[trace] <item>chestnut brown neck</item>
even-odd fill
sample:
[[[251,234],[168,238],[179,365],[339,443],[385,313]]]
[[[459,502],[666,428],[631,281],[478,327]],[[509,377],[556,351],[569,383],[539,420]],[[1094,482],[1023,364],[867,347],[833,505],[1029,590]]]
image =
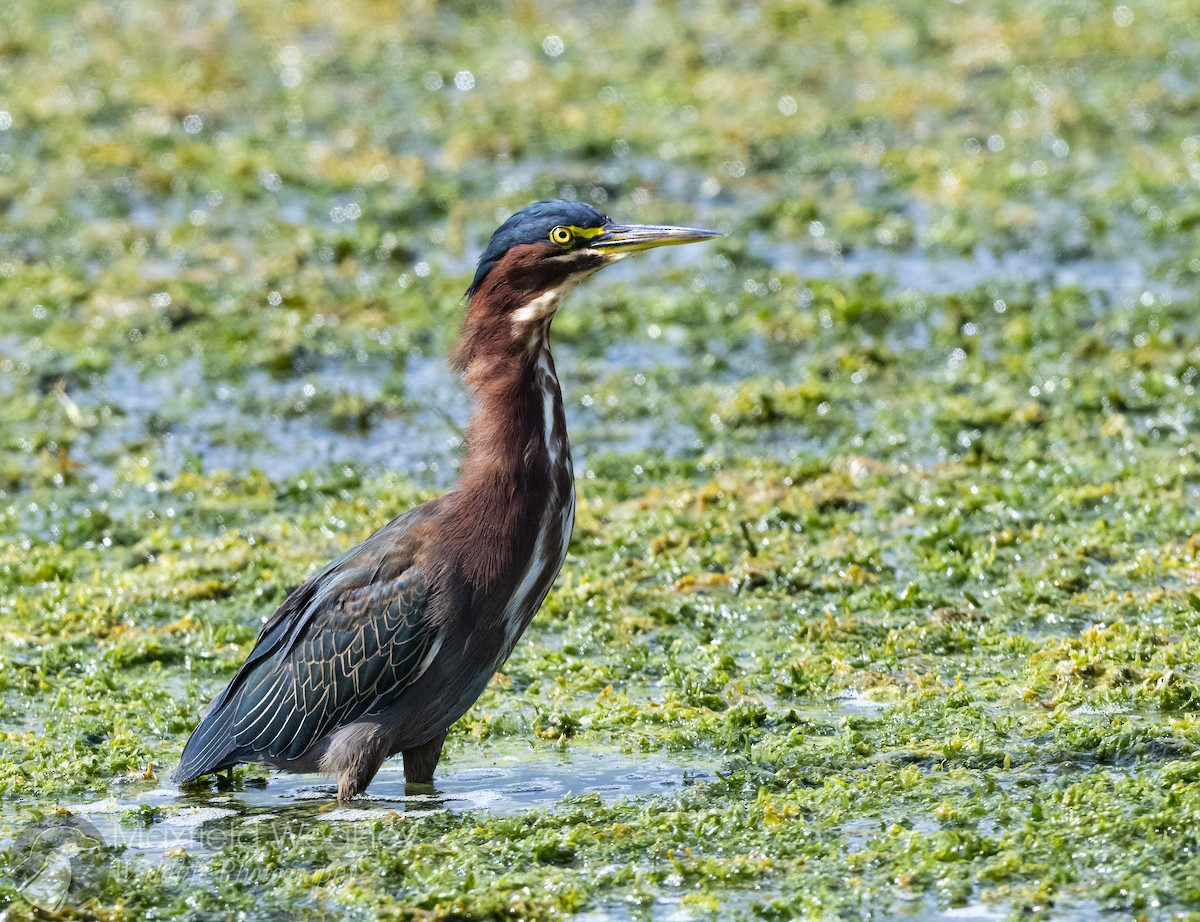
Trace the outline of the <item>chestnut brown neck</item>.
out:
[[[525,252],[535,247],[521,247],[509,252],[472,297],[453,361],[477,401],[466,431],[466,451],[447,522],[451,551],[475,586],[490,590],[525,565],[548,509],[557,510],[574,497],[571,464],[560,391],[549,347],[549,328],[556,306],[553,287],[533,269],[544,262],[543,254]]]

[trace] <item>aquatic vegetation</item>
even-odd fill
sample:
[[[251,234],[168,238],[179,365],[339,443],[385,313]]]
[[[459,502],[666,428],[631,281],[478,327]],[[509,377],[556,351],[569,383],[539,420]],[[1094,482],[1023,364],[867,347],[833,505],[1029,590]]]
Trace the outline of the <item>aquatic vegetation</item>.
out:
[[[571,7],[413,4],[402,19],[376,4],[67,4],[12,0],[0,18],[0,852],[35,814],[66,808],[94,823],[114,849],[96,915],[121,919],[231,911],[266,916],[835,918],[930,917],[961,907],[1031,917],[1187,918],[1200,912],[1200,467],[1200,245],[1196,233],[1200,27],[1190,4],[765,2]],[[207,795],[183,798],[164,782],[199,711],[246,654],[262,618],[317,565],[451,480],[467,406],[441,361],[457,327],[472,256],[499,216],[549,193],[589,198],[622,218],[719,225],[731,233],[709,252],[644,258],[573,294],[554,328],[577,461],[580,508],[565,572],[512,660],[450,737],[438,797],[406,797],[395,772],[364,805],[328,812],[329,786],[249,769]],[[0,870],[0,912],[15,920],[35,914]]]

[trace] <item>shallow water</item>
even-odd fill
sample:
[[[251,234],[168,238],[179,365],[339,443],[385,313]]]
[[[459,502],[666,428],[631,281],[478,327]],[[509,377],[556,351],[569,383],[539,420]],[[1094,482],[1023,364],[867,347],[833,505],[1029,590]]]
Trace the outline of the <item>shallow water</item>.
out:
[[[396,411],[374,417],[362,427],[332,427],[329,415],[310,408],[313,401],[351,395],[371,401],[385,400],[397,368],[382,358],[359,362],[353,357],[324,361],[304,374],[282,379],[253,370],[234,383],[207,380],[198,361],[190,360],[173,369],[144,373],[118,366],[69,394],[87,422],[71,448],[72,458],[100,488],[110,486],[118,476],[114,461],[128,456],[132,446],[144,446],[155,469],[171,478],[190,462],[203,470],[262,471],[272,478],[287,478],[309,469],[348,463],[395,471],[435,487],[452,483],[461,456],[462,436],[471,408],[470,397],[443,357],[413,351],[400,358],[402,390]],[[678,417],[607,414],[583,404],[585,381],[602,381],[661,368],[695,372],[696,359],[677,345],[663,341],[628,340],[615,343],[597,357],[586,357],[567,344],[554,349],[563,376],[568,424],[577,469],[584,469],[588,458],[609,452],[624,453],[655,449],[675,458],[702,449],[694,427]],[[737,381],[750,367],[766,371],[768,358],[760,344],[750,343],[723,357],[716,380]],[[16,345],[0,343],[0,353],[15,354]]]
[[[364,824],[405,814],[482,812],[498,817],[556,808],[566,799],[595,794],[605,803],[673,795],[685,788],[716,779],[711,760],[675,753],[623,753],[576,747],[560,750],[538,748],[516,741],[449,753],[431,790],[407,792],[402,767],[396,760],[387,764],[374,779],[366,795],[346,805],[336,805],[336,784],[317,776],[273,773],[263,781],[238,782],[238,790],[183,794],[176,785],[133,785],[128,796],[114,795],[94,802],[63,802],[62,806],[92,823],[107,841],[151,861],[160,860],[168,849],[182,849],[192,854],[205,854],[239,837],[251,838],[264,821],[306,817],[311,821]],[[28,818],[11,804],[4,811],[2,843],[15,835]],[[147,825],[138,817],[154,816]]]
[[[1102,296],[1108,305],[1128,302],[1148,290],[1160,293],[1171,290],[1166,284],[1150,277],[1145,259],[1128,256],[1063,258],[1055,254],[1019,249],[996,254],[981,248],[968,257],[938,254],[918,249],[900,251],[871,247],[855,247],[843,253],[826,254],[816,253],[799,241],[771,239],[752,234],[753,250],[778,270],[796,273],[802,277],[850,279],[871,274],[885,280],[891,290],[906,290],[920,294],[943,295],[998,283],[1011,287],[1028,286],[1039,292],[1073,286]]]

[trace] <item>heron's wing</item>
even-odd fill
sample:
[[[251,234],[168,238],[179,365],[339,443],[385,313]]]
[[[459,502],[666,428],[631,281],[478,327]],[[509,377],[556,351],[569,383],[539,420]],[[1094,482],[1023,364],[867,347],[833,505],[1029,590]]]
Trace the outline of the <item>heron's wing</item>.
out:
[[[186,745],[175,777],[182,782],[253,755],[294,760],[335,729],[388,706],[427,668],[435,649],[436,629],[427,616],[431,589],[428,577],[414,562],[403,532],[429,513],[420,507],[376,533],[294,591],[264,627],[253,650],[226,689],[214,700]]]
[[[258,665],[238,692],[233,729],[234,742],[239,750],[295,760],[329,733],[389,704],[427,668],[435,633],[424,616],[429,594],[428,581],[419,569],[411,569],[396,578],[384,581],[363,581],[369,575],[355,569],[340,575],[331,591],[321,593],[322,604],[294,636],[289,647]]]

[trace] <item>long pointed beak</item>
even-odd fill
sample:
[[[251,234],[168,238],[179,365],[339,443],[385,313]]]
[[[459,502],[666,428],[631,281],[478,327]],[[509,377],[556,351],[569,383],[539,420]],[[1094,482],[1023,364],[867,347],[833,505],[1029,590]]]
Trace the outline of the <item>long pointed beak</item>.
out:
[[[648,225],[631,225],[609,224],[604,227],[600,234],[590,240],[586,246],[602,253],[616,255],[663,246],[678,245],[702,241],[724,236],[721,232],[698,228]]]

